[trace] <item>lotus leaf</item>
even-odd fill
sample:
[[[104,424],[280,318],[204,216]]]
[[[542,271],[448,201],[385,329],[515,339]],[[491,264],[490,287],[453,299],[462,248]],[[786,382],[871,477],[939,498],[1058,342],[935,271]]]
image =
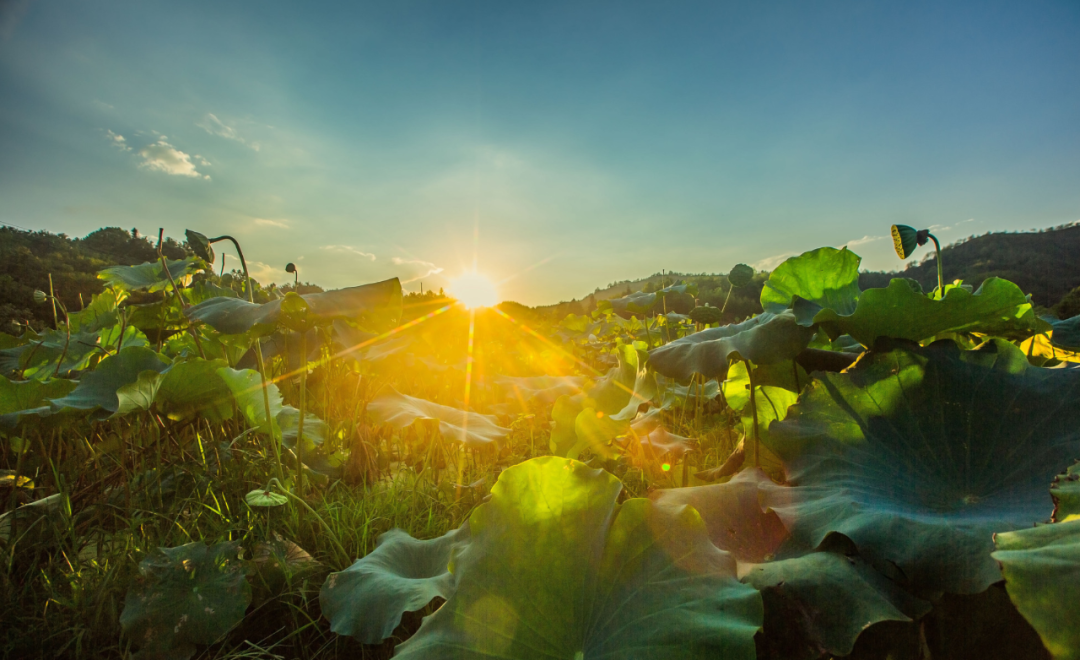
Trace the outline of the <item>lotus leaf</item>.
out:
[[[136,381],[123,385],[116,390],[118,404],[114,415],[119,416],[138,410],[149,410],[153,404],[163,378],[162,373],[155,370],[148,370],[139,374]]]
[[[921,341],[946,332],[975,332],[1017,339],[1045,330],[1048,324],[1036,317],[1027,297],[1014,283],[998,278],[988,278],[973,294],[962,287],[950,287],[942,299],[936,300],[916,291],[903,280],[894,278],[885,289],[870,289],[862,293],[854,312],[845,315],[827,308],[813,316],[813,322],[821,324],[833,337],[847,333],[866,346],[872,346],[878,337],[889,337]]]
[[[270,406],[271,419],[267,419],[259,373],[251,369],[239,370],[224,367],[217,369],[217,374],[231,391],[238,410],[243,414],[249,425],[268,435],[280,440],[281,430],[276,418],[283,408],[281,395],[276,385],[272,383],[266,383],[267,394]]]
[[[24,416],[46,414],[50,412],[47,400],[62,397],[70,393],[77,385],[76,381],[61,379],[42,381],[12,381],[6,378],[0,377],[0,429],[14,430]]]
[[[94,332],[115,324],[118,319],[116,311],[118,306],[126,297],[126,293],[120,289],[106,288],[102,293],[95,295],[90,303],[83,310],[76,312],[70,312],[68,316],[69,329],[74,333],[81,332]]]
[[[127,386],[139,383],[141,374],[147,371],[159,373],[165,370],[168,366],[157,353],[150,349],[142,347],[125,347],[117,354],[111,355],[103,359],[94,370],[83,375],[75,389],[65,396],[51,401],[52,408],[56,411],[65,408],[84,410],[101,409],[110,413],[117,413],[122,403],[117,392]]]
[[[450,565],[457,587],[447,600],[398,651],[399,658],[627,658],[755,658],[753,637],[762,622],[761,600],[756,591],[737,582],[733,558],[710,543],[699,515],[690,507],[664,508],[638,498],[616,505],[622,486],[614,476],[568,459],[543,456],[503,471],[491,492],[491,500],[477,508],[469,519],[470,539],[453,550]]]
[[[685,383],[696,373],[708,378],[724,379],[731,359],[745,359],[757,364],[769,364],[792,359],[806,347],[814,333],[812,329],[798,325],[792,312],[784,311],[777,314],[766,312],[740,323],[708,329],[679,339],[649,352],[649,366],[663,375]]]
[[[344,461],[340,454],[327,454],[322,451],[324,443],[329,435],[329,428],[325,421],[311,414],[305,414],[303,433],[304,443],[297,444],[299,411],[291,406],[284,406],[276,416],[276,423],[282,434],[282,444],[289,449],[298,452],[301,460],[308,468],[317,473],[334,479],[342,477]]]
[[[1061,320],[1053,320],[1047,319],[1052,327],[1051,344],[1056,347],[1065,349],[1074,352],[1080,352],[1080,314],[1069,319]]]
[[[98,273],[98,277],[114,288],[124,291],[146,290],[152,292],[163,290],[170,286],[170,278],[179,285],[189,280],[191,275],[201,267],[200,261],[194,257],[189,257],[182,260],[167,260],[167,274],[160,261],[148,262],[135,266],[116,266],[104,269]]]
[[[846,315],[853,312],[861,291],[858,286],[860,257],[844,248],[839,250],[829,247],[823,247],[788,259],[773,270],[762,291],[760,301],[763,309],[776,313],[791,306],[797,297],[812,303],[820,308],[829,308]]]
[[[43,380],[87,368],[95,354],[100,354],[99,344],[100,332],[73,332],[69,339],[64,331],[47,330],[40,335],[33,335],[27,344],[0,350],[0,363],[6,375],[21,371],[25,379]]]
[[[199,415],[213,423],[233,417],[233,404],[231,391],[219,374],[219,370],[228,366],[225,360],[204,360],[200,358],[194,358],[174,363],[162,375],[162,380],[155,397],[155,403],[158,410],[173,420],[185,419],[194,415]]]
[[[1080,660],[1080,629],[1077,625],[1075,604],[1080,602],[1080,516],[1063,522],[995,535],[994,539],[997,549],[991,556],[1000,563],[1009,597],[1023,616],[1035,629],[1055,660]]]
[[[396,322],[400,316],[402,307],[402,296],[400,283],[397,277],[381,282],[319,293],[305,294],[299,297],[307,303],[310,315],[320,323],[329,323],[335,319],[346,319],[362,321],[377,328]],[[209,299],[185,311],[190,319],[204,322],[223,334],[240,334],[257,327],[268,331],[278,320],[282,312],[282,299],[262,304],[255,304],[236,298],[217,297]]]
[[[569,396],[565,395],[558,398],[553,406],[551,415],[553,422],[550,439],[550,451],[556,456],[565,456],[577,444],[576,421],[578,416],[584,409],[584,395]]]
[[[657,304],[666,297],[678,294],[696,295],[697,289],[695,284],[687,284],[683,283],[666,287],[655,292],[649,293],[639,291],[620,298],[599,301],[596,306],[600,310],[611,310],[619,312],[641,315],[647,314],[655,308]]]
[[[924,347],[901,340],[884,340],[845,374],[818,373],[786,420],[773,425],[763,439],[783,460],[789,483],[796,487],[776,491],[768,503],[805,545],[817,546],[829,532],[841,532],[856,542],[861,554],[880,566],[890,563],[898,567],[914,591],[976,594],[1001,578],[990,555],[992,533],[1025,527],[1049,517],[1052,507],[1045,485],[1071,457],[1080,454],[1080,407],[1073,405],[1080,393],[1080,371],[1031,367],[1021,351],[1005,340],[993,340],[974,351],[963,351],[947,340]]]
[[[390,530],[379,537],[375,550],[355,562],[347,569],[329,575],[320,592],[320,603],[323,616],[329,620],[333,632],[358,638],[364,644],[376,644],[389,637],[400,623],[404,612],[420,610],[437,597],[447,599],[454,593],[455,577],[448,568],[453,545],[469,539],[468,523],[434,540],[416,540],[400,529]]]
[[[288,503],[288,498],[284,495],[271,491],[260,489],[249,491],[245,497],[245,501],[250,507],[271,508],[281,506]]]
[[[850,541],[839,535],[832,536],[819,548],[809,551],[792,544],[787,530],[776,513],[766,508],[763,503],[767,493],[784,488],[774,484],[762,470],[751,469],[740,473],[725,484],[657,491],[652,497],[661,506],[690,505],[699,511],[714,545],[735,555],[743,581],[762,591],[765,605],[764,633],[759,644],[759,657],[798,658],[819,658],[822,654],[845,655],[850,653],[859,634],[868,626],[879,621],[910,621],[929,611],[929,604],[904,593],[899,587],[875,571],[859,558]]]
[[[1053,519],[1057,522],[1061,522],[1070,516],[1080,515],[1080,461],[1071,465],[1063,474],[1056,476],[1051,486],[1051,494],[1055,504]]]
[[[172,658],[185,659],[194,654],[196,644],[211,644],[240,622],[251,599],[250,585],[246,582],[244,565],[238,558],[239,542],[227,542],[208,546],[200,541],[173,548],[160,548],[139,564],[140,577],[128,593],[120,620],[124,631],[140,648],[138,658]]]
[[[492,444],[506,437],[510,429],[498,426],[492,416],[470,412],[402,394],[391,388],[390,392],[381,394],[369,402],[367,409],[370,416],[377,421],[401,430],[419,420],[436,420],[443,438],[456,440],[468,446],[480,446]]]

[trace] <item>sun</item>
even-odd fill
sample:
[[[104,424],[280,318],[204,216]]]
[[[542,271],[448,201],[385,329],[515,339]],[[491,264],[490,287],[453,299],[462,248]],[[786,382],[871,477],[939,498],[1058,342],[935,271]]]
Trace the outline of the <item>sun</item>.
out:
[[[498,301],[495,286],[489,279],[474,271],[470,271],[450,281],[450,291],[451,295],[470,309],[494,306]]]

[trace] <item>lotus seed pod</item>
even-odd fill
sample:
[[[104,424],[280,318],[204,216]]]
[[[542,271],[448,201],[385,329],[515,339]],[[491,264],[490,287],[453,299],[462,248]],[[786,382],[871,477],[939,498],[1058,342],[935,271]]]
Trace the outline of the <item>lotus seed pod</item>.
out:
[[[39,290],[35,290],[33,294],[33,298],[36,304],[41,304],[47,301],[47,295],[43,291]]]
[[[208,238],[204,235],[198,232],[191,230],[185,230],[187,241],[189,246],[195,254],[209,264],[215,263],[215,255]]]
[[[914,228],[904,225],[892,225],[891,232],[894,243],[894,248],[899,258],[906,259],[913,253],[918,244],[918,232]]]

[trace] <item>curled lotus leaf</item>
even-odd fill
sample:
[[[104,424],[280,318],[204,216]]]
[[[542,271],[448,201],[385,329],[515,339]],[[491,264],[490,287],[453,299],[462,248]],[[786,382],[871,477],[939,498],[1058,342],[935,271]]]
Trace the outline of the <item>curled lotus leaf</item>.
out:
[[[743,322],[709,329],[683,337],[649,352],[649,366],[662,375],[687,383],[694,374],[699,374],[708,379],[715,378],[723,380],[733,359],[747,359],[756,364],[770,364],[792,359],[806,348],[814,334],[813,330],[798,324],[792,311],[783,311],[778,313],[765,312]]]
[[[690,319],[697,323],[708,325],[720,322],[722,318],[721,309],[706,305],[697,307],[692,310],[689,315]]]
[[[227,542],[208,546],[200,541],[173,548],[160,548],[142,561],[139,566],[140,576],[128,592],[119,622],[125,633],[140,649],[135,658],[188,658],[196,652],[196,645],[210,645],[241,621],[251,598],[251,589],[246,579],[244,563],[238,558],[239,542]]]
[[[51,400],[51,406],[55,412],[65,408],[84,410],[100,410],[115,414],[121,407],[121,398],[118,393],[129,392],[131,396],[140,396],[134,393],[134,388],[153,386],[148,384],[154,378],[149,374],[143,376],[145,371],[156,375],[165,370],[168,366],[157,353],[150,349],[142,347],[125,347],[118,352],[103,359],[94,370],[84,374],[75,389],[63,397]],[[150,400],[154,399],[151,393]]]
[[[439,404],[434,402],[401,394],[390,387],[390,391],[379,395],[369,402],[367,409],[368,413],[374,420],[400,430],[413,424],[419,420],[434,420],[444,438],[457,441],[469,446],[480,446],[494,444],[509,435],[510,430],[497,425],[494,417]]]
[[[376,328],[392,324],[400,317],[402,308],[402,293],[398,277],[381,282],[319,293],[304,294],[298,297],[307,304],[307,314],[317,323],[329,323],[336,319],[347,319],[360,322]],[[203,322],[224,334],[240,334],[257,327],[268,332],[278,321],[282,313],[282,299],[262,304],[252,303],[238,298],[216,297],[207,300],[186,310],[185,314],[191,319]]]
[[[817,545],[832,531],[853,539],[862,555],[879,566],[894,565],[915,593],[946,592],[960,594],[980,593],[1001,577],[991,556],[992,533],[1026,527],[1049,518],[1053,505],[1045,486],[1080,450],[1080,371],[1032,367],[1018,348],[1003,340],[991,340],[976,350],[962,351],[949,340],[923,347],[902,340],[884,340],[845,373],[818,373],[784,421],[773,424],[763,440],[782,458],[790,488],[774,491],[767,502],[804,545]]]
[[[436,539],[418,540],[399,529],[390,530],[379,537],[375,550],[354,562],[348,569],[330,574],[320,591],[320,605],[323,616],[330,621],[332,632],[354,637],[366,644],[376,644],[389,637],[400,623],[403,613],[420,610],[437,597],[447,599],[454,593],[455,577],[449,570],[451,551],[455,544],[469,540],[468,523]]]
[[[477,508],[469,519],[470,539],[454,548],[449,564],[457,586],[444,605],[425,619],[419,631],[397,649],[399,658],[627,658],[755,658],[754,635],[761,624],[762,611],[759,593],[736,580],[734,559],[710,543],[700,516],[690,507],[658,507],[648,500],[632,499],[617,505],[622,486],[614,476],[568,459],[542,456],[503,471],[491,492],[491,500]]]
[[[1049,329],[1048,324],[1037,317],[1027,296],[1013,282],[993,277],[984,281],[977,291],[972,292],[961,286],[948,287],[943,298],[936,300],[916,290],[906,281],[900,278],[893,279],[886,288],[869,289],[863,292],[853,312],[845,314],[833,309],[823,309],[813,316],[813,322],[821,325],[833,338],[847,333],[867,347],[872,346],[879,336],[922,341],[944,333],[959,332],[980,333],[1018,339]]]
[[[795,544],[778,515],[763,503],[769,492],[785,488],[774,484],[762,470],[749,468],[723,484],[657,491],[651,497],[661,506],[689,505],[699,511],[714,545],[734,555],[742,581],[762,591],[765,610],[763,633],[759,642],[759,657],[782,657],[789,660],[818,658],[825,654],[836,656],[850,654],[858,635],[869,626],[880,621],[910,621],[928,612],[929,604],[907,594],[860,558],[849,540],[839,534],[829,538],[821,547],[810,549]]]
[[[170,279],[178,285],[187,283],[190,279],[191,275],[202,267],[199,259],[191,256],[182,260],[166,260],[167,272],[160,261],[148,262],[134,266],[116,266],[104,269],[98,273],[98,278],[102,279],[111,287],[124,291],[132,291],[145,290],[151,292],[161,291],[171,286]]]
[[[767,311],[777,312],[792,306],[796,299],[805,300],[819,308],[833,309],[841,314],[851,314],[861,293],[858,285],[860,257],[844,248],[839,250],[829,247],[822,247],[788,259],[776,268],[765,283],[760,298],[761,307]]]
[[[1038,633],[1044,645],[1055,660],[1080,660],[1080,629],[1077,625],[1075,604],[1080,602],[1080,516],[1062,522],[994,535],[997,550],[991,555],[1000,565],[1009,597],[1019,611]]]

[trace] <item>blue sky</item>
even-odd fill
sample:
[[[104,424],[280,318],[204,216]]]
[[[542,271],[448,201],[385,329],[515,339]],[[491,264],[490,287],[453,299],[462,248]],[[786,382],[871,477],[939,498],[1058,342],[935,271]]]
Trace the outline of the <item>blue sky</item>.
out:
[[[885,237],[892,222],[934,227],[945,243],[975,233],[1055,225],[1080,220],[1080,4],[1073,2],[672,2],[410,2],[356,3],[7,0],[0,15],[0,222],[80,236],[106,225],[181,237],[185,228],[237,236],[259,279],[285,282],[284,264],[296,261],[303,279],[338,288],[399,275],[409,289],[438,287],[473,264],[499,282],[501,297],[535,305],[582,296],[610,282],[666,270],[724,272],[739,261],[763,267],[817,246],[850,244],[871,270],[901,267]]]

